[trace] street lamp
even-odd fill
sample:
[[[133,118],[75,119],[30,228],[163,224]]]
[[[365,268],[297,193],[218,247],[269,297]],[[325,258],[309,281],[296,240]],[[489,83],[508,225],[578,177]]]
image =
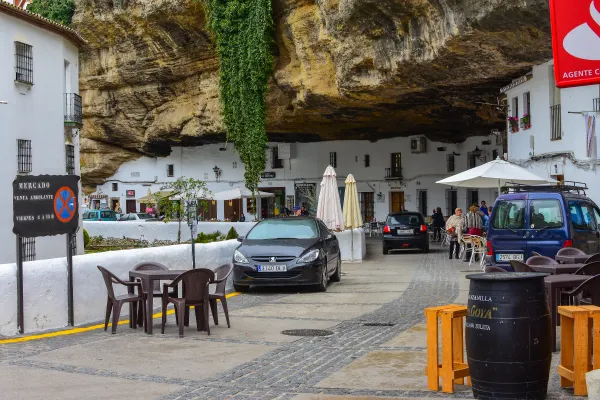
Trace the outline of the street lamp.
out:
[[[214,169],[213,167],[213,171],[215,174],[215,178],[218,180],[221,174],[221,169],[217,166],[215,165]]]
[[[477,145],[475,149],[475,150],[471,152],[471,154],[482,162],[486,163],[484,162],[488,161],[485,159],[487,158],[484,154],[482,158],[482,150],[479,149]]]

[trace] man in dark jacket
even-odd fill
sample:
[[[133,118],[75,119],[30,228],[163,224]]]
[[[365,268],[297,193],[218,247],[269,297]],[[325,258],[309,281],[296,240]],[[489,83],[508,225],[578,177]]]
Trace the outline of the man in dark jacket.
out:
[[[433,241],[441,241],[441,229],[445,228],[445,223],[441,208],[439,206],[434,212],[432,216],[432,223],[434,235]]]

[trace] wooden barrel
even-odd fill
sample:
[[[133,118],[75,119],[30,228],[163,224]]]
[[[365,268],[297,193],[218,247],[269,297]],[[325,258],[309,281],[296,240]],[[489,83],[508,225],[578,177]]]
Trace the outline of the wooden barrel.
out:
[[[480,399],[542,399],[546,397],[552,353],[551,317],[545,294],[544,277],[549,274],[537,273],[480,273],[466,276],[470,280],[470,285],[465,332],[467,359],[470,371],[474,396]]]

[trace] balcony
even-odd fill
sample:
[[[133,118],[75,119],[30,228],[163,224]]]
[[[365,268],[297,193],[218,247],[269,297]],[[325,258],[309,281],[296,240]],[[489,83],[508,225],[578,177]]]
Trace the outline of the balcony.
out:
[[[560,140],[562,137],[561,111],[561,105],[559,104],[550,107],[551,125],[551,140]]]
[[[82,98],[78,94],[72,93],[65,93],[64,116],[64,121],[65,125],[70,126],[82,126]]]
[[[403,178],[402,175],[402,170],[400,169],[385,168],[385,179],[388,180],[400,180]]]

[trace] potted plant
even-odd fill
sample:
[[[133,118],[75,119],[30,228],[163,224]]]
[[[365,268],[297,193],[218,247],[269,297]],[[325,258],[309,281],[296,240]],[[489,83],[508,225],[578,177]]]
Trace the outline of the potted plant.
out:
[[[508,118],[508,120],[511,130],[511,132],[518,132],[519,128],[519,121],[518,117],[517,117],[512,116]]]
[[[521,122],[521,126],[523,129],[527,129],[531,128],[530,118],[530,114],[529,113],[525,113],[527,114],[524,114],[520,121]]]

